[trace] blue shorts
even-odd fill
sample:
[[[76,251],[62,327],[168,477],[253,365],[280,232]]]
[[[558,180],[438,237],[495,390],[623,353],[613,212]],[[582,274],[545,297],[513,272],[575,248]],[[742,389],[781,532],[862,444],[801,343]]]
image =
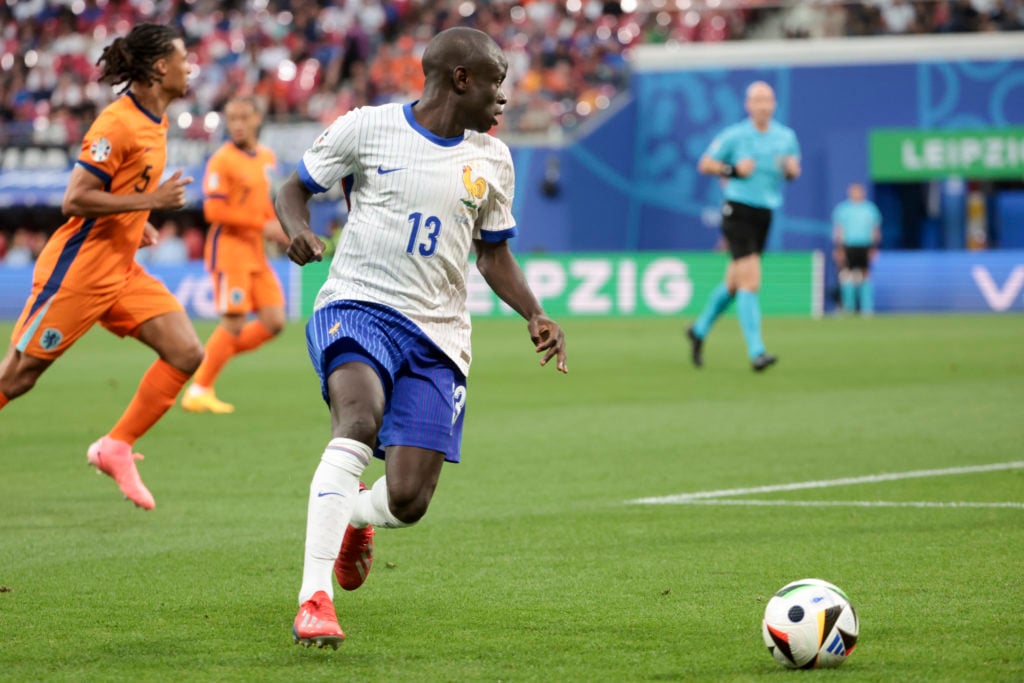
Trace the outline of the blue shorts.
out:
[[[342,364],[355,361],[369,364],[377,373],[385,391],[385,409],[375,451],[376,457],[383,459],[387,446],[414,446],[444,453],[446,462],[459,462],[466,400],[466,378],[453,362],[410,320],[392,308],[366,302],[342,300],[330,304],[314,312],[306,327],[308,351],[320,381],[323,398],[329,404],[327,377]]]

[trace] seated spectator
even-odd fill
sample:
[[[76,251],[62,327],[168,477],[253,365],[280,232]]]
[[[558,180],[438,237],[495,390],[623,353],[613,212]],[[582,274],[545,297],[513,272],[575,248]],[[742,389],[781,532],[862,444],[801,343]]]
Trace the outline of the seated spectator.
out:
[[[918,33],[920,29],[916,26],[917,14],[911,3],[907,0],[888,0],[880,4],[880,9],[886,32],[890,34]]]
[[[28,228],[22,226],[15,229],[11,241],[4,259],[4,263],[9,266],[29,266],[33,264],[35,259],[32,248],[32,244],[33,240],[32,233]]]
[[[188,260],[200,260],[204,258],[205,236],[203,231],[194,225],[190,225],[183,230],[182,237],[183,241],[186,246],[186,251]]]

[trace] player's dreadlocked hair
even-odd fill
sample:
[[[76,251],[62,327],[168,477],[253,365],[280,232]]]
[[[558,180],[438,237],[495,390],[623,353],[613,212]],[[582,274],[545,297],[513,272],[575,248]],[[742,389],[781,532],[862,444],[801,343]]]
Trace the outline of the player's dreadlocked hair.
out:
[[[147,23],[134,26],[127,36],[119,37],[104,49],[97,63],[102,69],[99,80],[114,85],[125,83],[121,93],[128,89],[133,81],[149,85],[156,79],[154,65],[157,60],[168,55],[174,50],[173,41],[181,36],[169,26]]]

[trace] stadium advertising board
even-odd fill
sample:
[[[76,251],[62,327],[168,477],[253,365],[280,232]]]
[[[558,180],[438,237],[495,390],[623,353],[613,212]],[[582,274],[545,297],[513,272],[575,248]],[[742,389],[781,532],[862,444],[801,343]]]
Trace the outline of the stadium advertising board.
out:
[[[549,314],[555,317],[582,316],[638,317],[672,316],[697,314],[710,290],[720,282],[726,265],[726,256],[718,253],[643,252],[639,253],[604,253],[565,255],[523,255],[518,257],[526,278]],[[765,281],[761,302],[764,314],[820,315],[823,298],[822,256],[815,252],[770,254],[764,261]],[[475,318],[517,315],[497,298],[474,267],[469,268],[467,307]],[[302,274],[302,313],[307,316],[311,311],[316,294],[326,275],[327,263],[315,263],[304,267]]]
[[[1024,176],[1024,127],[962,130],[875,129],[870,132],[870,174],[874,181],[909,181],[958,177],[977,179],[1018,179]]]
[[[982,311],[1003,312],[1024,312],[1024,250],[982,252],[883,252],[873,266],[872,275],[875,282],[876,310],[908,312]]]
[[[702,252],[644,252],[636,253],[577,254],[572,256],[526,255],[518,257],[528,279],[551,316],[619,316],[623,317],[696,316],[709,292],[720,281],[726,258],[722,254]],[[1024,312],[1024,250],[976,252],[883,252],[873,267],[877,312]],[[816,252],[767,254],[764,262],[765,280],[761,306],[766,315],[820,315],[823,298],[822,254]],[[183,265],[146,267],[169,287],[193,318],[216,318],[211,283],[200,261]],[[300,269],[283,258],[272,262],[285,290],[290,318],[309,316],[317,292],[327,275],[328,263],[314,263]],[[18,317],[31,288],[32,268],[0,266],[0,320],[12,321]],[[468,305],[474,317],[510,317],[516,315],[496,298],[474,268],[470,268]]]

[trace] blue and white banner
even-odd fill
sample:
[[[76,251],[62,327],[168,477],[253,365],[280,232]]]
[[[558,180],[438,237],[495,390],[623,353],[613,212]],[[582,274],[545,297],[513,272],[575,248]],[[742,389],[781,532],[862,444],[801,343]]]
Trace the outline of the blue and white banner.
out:
[[[211,278],[205,269],[202,261],[191,261],[180,265],[147,265],[146,270],[162,281],[183,305],[189,316],[195,319],[214,319],[218,317],[214,302]],[[17,319],[31,290],[32,267],[13,267],[0,265],[0,320],[12,321]],[[270,261],[283,286],[290,318],[297,315],[298,292],[293,292],[293,274],[290,262],[283,258]]]
[[[882,312],[934,312],[959,311],[1024,312],[1024,250],[981,252],[882,252],[872,267],[877,311]]]
[[[1024,250],[979,252],[903,252],[883,251],[873,265],[872,274],[875,285],[876,310],[880,312],[1024,312]],[[197,319],[217,317],[210,278],[200,260],[173,266],[147,266],[148,271],[163,281],[182,303],[189,315]],[[32,267],[0,266],[0,320],[12,321],[18,317],[31,288]],[[302,299],[300,270],[282,257],[271,262],[285,290],[289,317],[294,318],[300,315]]]

